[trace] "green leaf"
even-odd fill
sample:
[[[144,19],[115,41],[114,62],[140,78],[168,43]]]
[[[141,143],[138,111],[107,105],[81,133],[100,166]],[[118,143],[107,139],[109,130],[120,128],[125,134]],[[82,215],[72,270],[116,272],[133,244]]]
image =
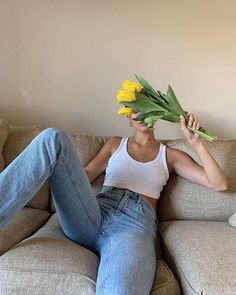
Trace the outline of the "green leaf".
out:
[[[148,97],[155,102],[161,106],[166,109],[168,109],[168,101],[164,99],[160,96],[158,94],[154,94],[150,92],[145,89],[142,89],[141,93]]]
[[[171,87],[172,86],[168,85],[168,89],[167,91],[166,98],[168,99],[169,105],[169,110],[176,114],[177,115],[183,115],[185,118],[186,122],[188,122],[188,118],[186,114],[179,103],[176,96],[175,96],[174,92]]]
[[[135,75],[137,79],[144,89],[151,93],[155,94],[156,95],[157,93],[152,87],[143,77],[136,75]]]
[[[138,100],[142,100],[140,99],[147,101],[149,100],[153,102],[155,106],[159,105],[158,106],[163,108],[163,110],[166,109],[165,105],[159,101],[158,96],[155,97],[154,95],[150,94],[145,91],[143,92],[139,92],[135,91],[135,96]]]
[[[180,121],[180,117],[177,115],[170,112],[168,113],[161,118],[164,120],[169,121],[175,123],[179,123]]]
[[[143,96],[139,99],[135,100],[131,102],[122,101],[119,103],[125,104],[123,105],[128,106],[134,109],[139,112],[144,113],[154,111],[166,111],[164,108],[152,101],[144,95],[141,95]]]
[[[141,113],[137,115],[134,119],[136,121],[144,121],[145,118],[149,116],[156,116],[154,115],[158,112],[149,112],[147,113]]]
[[[158,93],[160,98],[162,98],[162,99],[165,103],[168,108],[169,103],[167,99],[166,100],[166,95],[164,94],[159,91],[156,92]]]

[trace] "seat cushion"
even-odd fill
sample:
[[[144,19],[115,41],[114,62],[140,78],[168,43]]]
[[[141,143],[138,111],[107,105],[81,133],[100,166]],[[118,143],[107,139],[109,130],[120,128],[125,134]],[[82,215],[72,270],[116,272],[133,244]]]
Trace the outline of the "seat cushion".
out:
[[[157,259],[156,273],[152,289],[151,290],[150,295],[181,295],[181,293],[179,285],[175,277],[170,269],[165,262],[161,259]]]
[[[94,253],[80,245],[73,242],[66,237],[61,228],[57,215],[55,213],[44,226],[33,235],[13,247],[7,252],[0,257],[0,294],[9,295],[15,294],[19,295],[28,294],[43,294],[47,295],[56,294],[67,294],[71,295],[76,294],[86,295],[95,294],[97,273],[99,261],[99,257]],[[156,275],[150,295],[180,295],[180,291],[179,286],[169,267],[159,258],[157,261]]]
[[[168,222],[162,222],[158,225],[161,236],[161,242],[165,257],[169,265],[181,283],[184,294],[231,295],[235,294],[236,286],[236,235],[235,228],[231,227],[227,222],[201,221],[172,221]]]
[[[54,214],[45,225],[32,236],[24,240],[12,248],[0,257],[0,294],[9,295],[15,294],[19,295],[28,294],[71,294],[95,294],[95,287],[99,258],[96,254],[68,239],[63,233],[56,214]]]
[[[0,172],[4,169],[5,165],[5,162],[2,154],[4,145],[8,137],[9,131],[9,126],[6,120],[0,119]]]
[[[48,211],[30,208],[25,207],[3,228],[5,229],[0,230],[0,255],[1,255],[15,245],[24,239],[30,236],[34,233],[47,221],[50,216],[50,214]]]

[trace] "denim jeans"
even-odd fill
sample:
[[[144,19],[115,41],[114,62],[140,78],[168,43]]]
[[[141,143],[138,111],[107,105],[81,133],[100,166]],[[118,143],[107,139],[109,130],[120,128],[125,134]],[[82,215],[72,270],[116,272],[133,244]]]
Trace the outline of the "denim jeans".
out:
[[[97,253],[100,259],[96,285],[96,295],[148,295],[152,287],[156,268],[156,252],[155,243],[158,222],[155,209],[149,202],[139,194],[130,190],[111,186],[103,186],[101,191],[97,194],[94,193],[77,152],[69,136],[64,132],[55,128],[47,128],[35,137],[31,142],[0,174],[0,230],[32,199],[48,178],[51,192],[58,218],[64,233],[69,239]]]

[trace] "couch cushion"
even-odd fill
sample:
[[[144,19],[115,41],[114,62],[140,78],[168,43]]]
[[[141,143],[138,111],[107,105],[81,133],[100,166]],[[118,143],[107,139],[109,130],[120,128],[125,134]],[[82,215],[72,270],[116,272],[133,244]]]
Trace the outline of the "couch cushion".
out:
[[[3,156],[5,161],[5,165],[8,166],[27,146],[33,139],[36,136],[45,129],[45,127],[39,126],[23,126],[21,127],[17,126],[9,125],[10,129],[9,130],[9,135],[3,149]],[[33,198],[26,206],[29,207],[39,209],[48,209],[49,197],[50,193],[48,180],[47,179],[38,192]]]
[[[67,239],[62,231],[57,215],[55,213],[46,224],[39,230],[35,234],[16,245],[0,257],[0,294],[9,295],[15,294],[19,295],[28,294],[79,294],[83,295],[95,294],[95,289],[99,257],[94,253],[78,244]],[[155,279],[150,295],[180,295],[180,291],[179,286],[169,267],[160,259],[158,259]],[[34,212],[36,216],[40,210],[25,208],[21,212]]]
[[[227,221],[228,219],[236,209],[236,140],[217,140],[212,142],[204,142],[207,148],[220,165],[225,172],[229,179],[229,189],[225,192],[215,192],[203,186],[195,184],[175,174],[172,174],[167,184],[162,191],[158,209],[158,216],[160,221],[177,220],[187,219],[196,220],[210,220]],[[180,139],[182,140],[172,140],[165,142],[168,146],[185,151],[197,162],[201,164],[200,160],[195,153],[186,142],[187,141]]]
[[[231,227],[227,222],[199,221],[172,221],[160,223],[159,228],[161,235],[164,253],[170,267],[174,271],[176,276],[181,283],[184,294],[196,294],[219,295],[223,294],[228,295],[235,294],[236,286],[236,235],[235,228]]]
[[[96,254],[68,239],[63,233],[56,214],[54,214],[45,225],[32,236],[19,243],[0,257],[0,294],[8,295],[13,294],[21,295],[26,294],[79,294],[94,294],[99,258]]]
[[[172,272],[164,261],[160,259],[157,259],[156,273],[153,286],[151,290],[150,295],[180,295],[181,293],[179,285],[177,281]]]
[[[0,172],[4,169],[5,165],[3,156],[2,154],[4,145],[7,139],[9,132],[9,126],[7,122],[8,121],[6,121],[2,119],[0,119]]]
[[[174,174],[172,174],[167,184],[163,190],[159,201],[158,216],[160,221],[164,221],[178,219],[215,220],[226,221],[236,208],[236,140],[216,140],[211,143],[204,141],[204,143],[210,152],[216,159],[226,173],[229,178],[230,186],[228,192],[215,192],[207,188],[188,181],[181,177]],[[79,156],[83,165],[86,166],[98,152],[109,137],[107,136],[79,135],[69,135],[74,143]],[[177,140],[162,140],[163,143],[173,148],[177,148],[186,152],[196,161],[201,164],[200,160],[184,139]],[[104,177],[104,173],[92,183],[92,187],[95,193],[98,193],[101,189]],[[50,198],[50,208],[55,213],[55,208]]]
[[[5,226],[3,230],[0,230],[0,255],[1,255],[8,250],[13,246],[31,235],[37,230],[46,222],[50,215],[48,211],[30,208],[25,207]]]

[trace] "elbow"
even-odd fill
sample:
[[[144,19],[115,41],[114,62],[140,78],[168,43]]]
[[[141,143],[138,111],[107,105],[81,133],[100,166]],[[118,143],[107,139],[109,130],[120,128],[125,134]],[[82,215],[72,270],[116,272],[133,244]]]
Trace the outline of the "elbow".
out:
[[[227,191],[229,186],[228,180],[226,176],[223,182],[222,180],[222,182],[219,186],[215,187],[214,186],[214,191],[218,192],[223,191]]]

